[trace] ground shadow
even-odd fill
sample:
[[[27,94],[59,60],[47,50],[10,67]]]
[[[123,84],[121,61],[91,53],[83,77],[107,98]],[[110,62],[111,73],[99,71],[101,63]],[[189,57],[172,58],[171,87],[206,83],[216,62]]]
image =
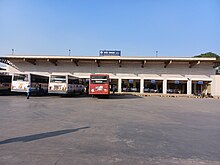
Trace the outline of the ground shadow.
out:
[[[1,96],[15,96],[16,94],[17,93],[9,92],[2,92],[1,90],[0,95]]]
[[[59,131],[48,132],[37,134],[25,136],[17,137],[4,140],[5,141],[0,141],[0,145],[2,144],[6,144],[16,142],[28,142],[35,141],[41,139],[50,138],[48,137],[53,137],[66,134],[76,132],[80,130],[90,128],[90,127],[86,126],[88,127],[82,127],[74,129],[59,130]]]
[[[141,97],[136,95],[128,94],[113,94],[109,95],[109,97],[96,97],[99,99],[138,99],[143,97]]]
[[[78,94],[78,95],[77,94],[73,95],[62,95],[58,97],[65,98],[89,98],[104,99],[134,99],[143,98],[141,97],[136,95],[128,94],[118,94],[102,95],[98,95],[94,96],[87,94],[80,94],[82,95]]]
[[[91,97],[91,95],[85,94],[67,94],[65,95],[60,95],[61,98],[84,98]]]

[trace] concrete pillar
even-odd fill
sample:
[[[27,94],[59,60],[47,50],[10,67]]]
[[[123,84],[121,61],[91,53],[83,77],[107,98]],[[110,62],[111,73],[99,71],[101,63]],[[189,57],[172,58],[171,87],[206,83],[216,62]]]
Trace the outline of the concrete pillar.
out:
[[[208,84],[209,83],[205,84],[205,89],[204,92],[206,96],[208,93]]]
[[[192,93],[192,81],[189,79],[187,82],[187,95],[191,95]]]
[[[121,93],[122,92],[121,87],[122,83],[122,79],[120,77],[118,80],[118,92]]]
[[[212,78],[211,87],[211,95],[215,97],[220,97],[220,84],[219,86],[220,82],[220,75],[212,75],[211,78]]]
[[[163,94],[167,94],[167,79],[164,79],[163,82]]]
[[[144,93],[144,79],[142,77],[140,80],[140,93]]]

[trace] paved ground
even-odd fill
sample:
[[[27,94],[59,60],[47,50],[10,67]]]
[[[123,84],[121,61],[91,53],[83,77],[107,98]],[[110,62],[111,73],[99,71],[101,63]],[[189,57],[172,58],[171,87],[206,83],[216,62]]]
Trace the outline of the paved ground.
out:
[[[109,99],[100,99],[84,97],[65,98],[55,97],[32,97],[28,100],[23,96],[0,96],[0,165],[24,165],[28,164],[33,165],[57,165],[80,164],[150,164],[154,165],[159,164],[165,164],[169,165],[176,164],[180,165],[211,164],[215,165],[220,164],[220,100],[210,99],[168,98],[152,97],[114,96]]]

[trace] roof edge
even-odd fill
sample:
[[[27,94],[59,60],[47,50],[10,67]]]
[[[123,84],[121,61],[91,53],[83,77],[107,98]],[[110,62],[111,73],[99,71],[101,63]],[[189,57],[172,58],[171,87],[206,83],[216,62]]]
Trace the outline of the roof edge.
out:
[[[216,61],[216,58],[210,57],[174,57],[140,57],[120,56],[37,56],[17,55],[13,55],[1,57],[0,58],[9,59],[21,59],[25,58],[32,59],[57,59],[61,60],[70,59],[89,60],[97,59],[104,60],[154,60],[158,61],[163,60],[174,60],[179,61],[177,60],[184,61]]]

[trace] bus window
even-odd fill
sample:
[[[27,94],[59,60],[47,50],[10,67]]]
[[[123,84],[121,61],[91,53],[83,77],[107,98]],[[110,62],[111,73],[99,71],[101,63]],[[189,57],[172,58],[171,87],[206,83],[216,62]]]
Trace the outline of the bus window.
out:
[[[31,82],[40,83],[48,83],[48,79],[50,78],[44,76],[36,75],[32,75],[31,78]]]
[[[108,79],[107,76],[91,76],[91,84],[101,84],[108,83]]]
[[[15,74],[13,78],[13,81],[28,81],[28,75],[26,74]]]
[[[66,76],[61,76],[51,75],[50,82],[53,83],[53,82],[56,83],[66,83]]]
[[[68,84],[78,84],[76,85],[80,84],[79,80],[77,79],[69,79],[68,82]]]

